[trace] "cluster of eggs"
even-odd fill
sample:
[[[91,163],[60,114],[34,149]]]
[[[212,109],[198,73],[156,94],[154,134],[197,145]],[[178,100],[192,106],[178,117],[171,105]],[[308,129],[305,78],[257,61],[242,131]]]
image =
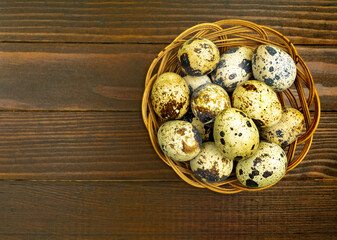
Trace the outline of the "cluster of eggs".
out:
[[[304,125],[304,118],[301,112],[294,108],[282,107],[276,92],[283,91],[292,85],[296,77],[296,66],[292,58],[284,51],[275,46],[267,45],[260,45],[254,51],[246,46],[237,47],[229,50],[221,55],[216,45],[208,39],[202,38],[193,38],[182,44],[178,51],[178,62],[186,76],[182,77],[176,73],[168,72],[161,74],[153,84],[151,95],[151,103],[156,114],[165,121],[160,127],[157,134],[158,142],[163,152],[171,159],[177,161],[190,161],[189,165],[195,176],[202,181],[209,183],[217,183],[225,180],[233,171],[234,162],[236,162],[236,176],[240,183],[247,187],[258,188],[269,186],[280,180],[287,170],[287,158],[283,148],[295,141],[300,134]]]

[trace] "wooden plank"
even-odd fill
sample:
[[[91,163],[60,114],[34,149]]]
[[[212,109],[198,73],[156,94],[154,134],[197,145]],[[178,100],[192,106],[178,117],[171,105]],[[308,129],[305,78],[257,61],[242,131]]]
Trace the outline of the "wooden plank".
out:
[[[232,195],[220,195],[207,190],[201,190],[179,182],[29,182],[23,181],[15,182],[0,182],[0,197],[1,201],[0,216],[0,239],[87,239],[202,239],[297,239],[301,240],[326,239],[335,239],[337,232],[336,214],[337,208],[337,201],[336,197],[337,181],[321,181],[291,182],[281,182],[272,188],[258,192],[244,192]]]
[[[2,111],[0,125],[1,132],[0,139],[0,179],[118,179],[122,180],[129,179],[165,179],[165,177],[176,180],[176,177],[166,165],[158,159],[151,145],[139,112],[134,113],[120,112],[111,113],[107,112],[19,112],[11,113]]]
[[[139,113],[134,112],[7,112],[2,112],[0,124],[0,179],[19,179],[76,180],[145,180],[156,181],[160,180],[181,181],[170,168],[161,161],[153,149]],[[287,174],[286,179],[291,180],[302,179],[337,178],[337,112],[332,113],[323,113],[321,121],[309,153],[299,166]]]
[[[151,43],[169,43],[181,32],[198,23],[212,22],[224,19],[241,19],[251,21],[273,28],[290,37],[291,41],[297,44],[304,44],[335,45],[337,41],[337,19],[336,14],[337,6],[335,1],[301,1],[282,0],[274,1],[270,0],[238,1],[233,0],[227,1],[216,0],[210,1],[167,1],[163,2],[153,1],[112,2],[90,1],[23,1],[17,0],[13,1],[0,1],[0,42],[93,42],[110,43],[114,42]]]
[[[69,110],[73,111],[96,110],[105,110],[140,111],[141,100],[146,72],[152,61],[165,45],[149,44],[60,44],[4,44],[0,45],[0,109],[5,110]],[[337,110],[337,48],[298,47],[299,54],[303,57],[312,73],[320,96],[323,110]]]
[[[46,110],[136,110],[140,110],[140,103],[147,69],[155,55],[159,51],[158,47],[152,47],[152,45],[70,45],[60,45],[54,44],[50,45],[36,44],[0,44],[0,80],[1,84],[0,93],[0,109]]]

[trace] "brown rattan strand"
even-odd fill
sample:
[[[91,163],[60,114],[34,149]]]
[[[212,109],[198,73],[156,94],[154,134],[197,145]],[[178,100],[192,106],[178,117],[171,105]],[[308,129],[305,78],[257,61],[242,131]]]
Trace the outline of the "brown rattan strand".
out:
[[[282,93],[283,92],[277,92],[277,95],[280,102],[282,106],[285,106],[286,105],[284,97]]]
[[[269,187],[261,188],[248,188],[240,184],[236,179],[235,174],[233,174],[226,180],[220,183],[214,184],[205,183],[196,178],[190,169],[188,162],[176,162],[167,157],[161,150],[156,137],[157,131],[162,122],[153,111],[150,100],[150,93],[154,82],[159,75],[165,72],[172,71],[177,73],[181,73],[177,59],[177,52],[182,43],[191,38],[198,37],[202,37],[207,38],[215,43],[222,54],[229,47],[240,46],[244,45],[253,48],[262,44],[268,44],[276,46],[288,52],[295,62],[297,66],[297,76],[294,84],[295,89],[292,88],[277,94],[283,106],[289,105],[302,111],[305,119],[305,130],[301,136],[293,143],[285,149],[287,153],[288,165],[287,172],[293,169],[304,159],[310,148],[312,141],[313,135],[318,125],[321,111],[319,98],[317,93],[311,73],[303,60],[298,54],[293,44],[284,36],[280,33],[268,27],[260,25],[251,22],[235,19],[229,19],[211,23],[205,23],[194,26],[181,33],[174,41],[163,49],[153,61],[148,70],[145,81],[145,88],[142,100],[142,115],[144,123],[148,131],[153,148],[161,159],[183,180],[194,187],[203,188],[207,188],[215,192],[226,194],[236,193],[242,191],[257,191],[265,189]],[[304,145],[299,154],[295,157],[295,148],[302,143]],[[310,114],[310,107],[313,103],[314,109],[313,114]],[[307,89],[305,92],[303,86]]]

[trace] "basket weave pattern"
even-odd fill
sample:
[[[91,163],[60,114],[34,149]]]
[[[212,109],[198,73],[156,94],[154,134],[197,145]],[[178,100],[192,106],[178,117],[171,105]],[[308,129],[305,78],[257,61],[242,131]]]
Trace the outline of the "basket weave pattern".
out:
[[[217,45],[222,55],[229,47],[247,46],[253,49],[259,45],[264,44],[273,45],[278,47],[289,53],[296,63],[297,69],[297,75],[294,85],[296,89],[288,89],[282,92],[277,93],[279,100],[283,106],[288,105],[299,110],[303,113],[305,120],[305,132],[294,142],[286,149],[288,162],[287,172],[296,167],[304,158],[308,152],[312,142],[313,134],[317,128],[321,112],[319,99],[312,76],[304,61],[298,54],[293,44],[284,36],[278,32],[270,28],[246,21],[233,19],[235,20],[222,20],[217,22],[200,24],[192,27],[182,33],[170,44],[164,48],[152,62],[147,73],[145,83],[145,88],[142,100],[142,115],[144,123],[148,131],[154,149],[160,158],[168,165],[186,182],[193,186],[201,188],[207,188],[213,191],[225,194],[237,193],[244,190],[251,191],[258,191],[269,187],[254,189],[243,186],[236,179],[234,173],[227,179],[221,183],[213,184],[205,183],[196,178],[190,169],[188,162],[180,162],[174,161],[167,157],[161,150],[156,137],[157,131],[162,122],[156,115],[152,108],[150,98],[151,89],[154,82],[158,76],[165,72],[175,72],[179,74],[182,72],[178,64],[177,57],[177,53],[180,46],[188,39],[198,37],[203,37],[209,39]],[[295,149],[299,144],[304,144],[300,153],[295,157]],[[311,117],[309,109],[312,104],[314,105],[314,113]],[[307,90],[306,96],[304,92],[304,86]]]

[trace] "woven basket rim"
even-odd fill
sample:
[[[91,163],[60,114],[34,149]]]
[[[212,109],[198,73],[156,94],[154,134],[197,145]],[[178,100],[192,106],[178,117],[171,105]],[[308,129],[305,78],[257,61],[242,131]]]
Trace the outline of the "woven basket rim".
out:
[[[159,118],[156,116],[149,100],[153,83],[159,75],[165,72],[175,72],[179,74],[181,70],[178,65],[176,56],[177,50],[183,42],[191,38],[202,37],[206,38],[214,42],[219,47],[221,54],[229,47],[246,45],[255,47],[262,44],[267,44],[276,46],[288,52],[295,62],[297,69],[297,76],[294,84],[296,92],[294,93],[291,88],[277,94],[282,106],[286,106],[285,95],[291,107],[301,110],[305,119],[305,131],[296,141],[289,145],[287,152],[288,165],[287,172],[291,171],[302,161],[309,151],[312,141],[314,132],[316,131],[320,118],[321,109],[319,97],[315,88],[313,78],[307,66],[289,39],[274,29],[248,21],[236,19],[227,19],[211,23],[204,23],[193,26],[187,29],[176,37],[173,41],[162,50],[153,61],[148,70],[145,81],[145,88],[142,100],[142,117],[150,138],[153,147],[157,154],[167,165],[171,167],[182,180],[195,187],[208,189],[218,193],[227,194],[237,193],[241,191],[259,191],[270,187],[275,184],[262,188],[247,188],[239,183],[233,173],[228,179],[220,183],[212,184],[206,183],[201,181],[195,177],[190,169],[188,163],[174,161],[167,157],[161,150],[158,144],[156,136],[157,131],[160,125]],[[294,159],[296,147],[301,144],[304,144],[303,148],[297,157]],[[309,107],[314,104],[314,113],[311,117]],[[308,91],[308,96],[305,95],[303,85]],[[230,26],[225,29],[224,26]]]

